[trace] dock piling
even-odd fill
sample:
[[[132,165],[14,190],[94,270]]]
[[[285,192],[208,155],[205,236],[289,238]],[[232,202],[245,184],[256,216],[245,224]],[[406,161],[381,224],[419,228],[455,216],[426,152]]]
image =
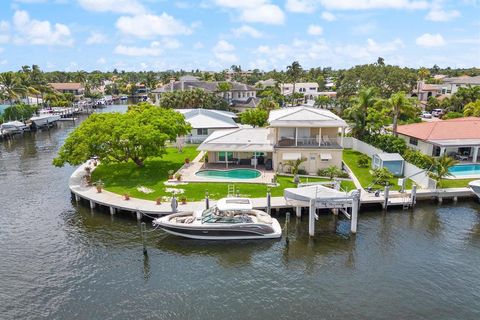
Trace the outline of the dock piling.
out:
[[[356,191],[355,193],[353,193],[352,209],[351,216],[351,231],[354,235],[357,231],[357,227],[358,213],[359,206],[358,203],[359,195]]]
[[[270,191],[267,191],[267,198],[266,196],[267,204],[267,214],[270,215],[271,215],[271,195]]]
[[[110,207],[109,210],[110,208],[110,214],[113,215],[117,212],[116,211],[114,207]]]
[[[309,211],[309,233],[310,237],[313,237],[315,232],[315,216],[316,212],[315,205],[315,200],[313,199],[310,200]]]
[[[415,184],[413,184],[411,194],[411,202],[410,207],[413,209],[416,204],[417,185]]]
[[[142,218],[142,214],[141,211],[137,210],[136,213],[136,217],[139,222]]]
[[[289,241],[289,235],[288,228],[290,221],[290,213],[288,210],[286,214],[285,226],[284,226],[286,238],[286,242],[288,245]]]
[[[206,209],[209,209],[209,194],[207,190],[205,193],[205,203]]]
[[[386,187],[385,185],[384,194],[384,201],[382,206],[385,211],[387,211],[389,198],[389,191],[390,187],[388,184]]]
[[[90,207],[91,209],[95,208],[95,202],[92,200],[88,201],[90,202]]]
[[[299,206],[297,206],[296,209],[296,217],[299,218],[301,217],[301,212],[302,208]]]

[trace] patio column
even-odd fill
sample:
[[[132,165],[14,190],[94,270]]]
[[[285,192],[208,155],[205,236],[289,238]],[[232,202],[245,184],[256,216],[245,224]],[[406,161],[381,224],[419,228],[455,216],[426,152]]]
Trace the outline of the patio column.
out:
[[[297,146],[298,136],[298,128],[295,128],[295,146]]]
[[[345,127],[342,127],[341,130],[341,136],[340,145],[343,149],[343,144],[345,131]]]
[[[443,156],[444,155],[446,151],[446,147],[440,147],[440,156]]]
[[[477,146],[473,148],[473,158],[472,160],[475,164],[477,161],[479,148],[480,148],[479,146]]]
[[[257,156],[255,150],[254,152],[254,169],[258,168],[257,167]]]

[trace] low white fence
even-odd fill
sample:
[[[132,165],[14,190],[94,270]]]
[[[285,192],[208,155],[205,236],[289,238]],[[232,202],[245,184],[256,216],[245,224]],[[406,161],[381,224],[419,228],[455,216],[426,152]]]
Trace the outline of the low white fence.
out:
[[[436,181],[430,178],[424,170],[406,161],[405,160],[404,171],[404,176],[409,178],[422,188],[433,189],[436,187]],[[348,148],[365,154],[371,157],[375,154],[379,153],[383,153],[384,151],[369,144],[352,137],[344,137],[344,148]]]

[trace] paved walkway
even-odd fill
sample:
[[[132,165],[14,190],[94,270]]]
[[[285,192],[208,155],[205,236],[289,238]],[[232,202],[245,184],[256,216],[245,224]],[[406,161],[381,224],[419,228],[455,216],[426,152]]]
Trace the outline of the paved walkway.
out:
[[[157,205],[154,201],[135,198],[130,198],[130,200],[124,200],[123,196],[115,193],[104,190],[100,193],[98,193],[95,186],[88,186],[84,178],[86,174],[85,168],[88,164],[84,164],[77,168],[71,176],[69,180],[69,187],[72,193],[86,200],[91,201],[97,205],[101,205],[120,210],[135,212],[141,211],[147,214],[156,215],[163,215],[172,213],[171,203],[167,202]],[[205,209],[205,201],[199,201],[197,202],[189,202],[186,204],[178,204],[177,212],[186,212]],[[271,202],[272,208],[290,207],[285,201],[284,197],[272,197]],[[267,207],[266,198],[254,198],[252,201],[255,208],[263,209]],[[210,199],[210,206],[217,202]]]

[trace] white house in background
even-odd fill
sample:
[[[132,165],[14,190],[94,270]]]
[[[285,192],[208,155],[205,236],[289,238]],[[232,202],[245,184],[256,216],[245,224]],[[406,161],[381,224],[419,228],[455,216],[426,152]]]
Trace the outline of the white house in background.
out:
[[[190,133],[185,138],[188,143],[201,143],[211,134],[217,130],[222,129],[232,129],[240,127],[234,120],[237,117],[234,113],[226,111],[205,109],[176,109],[176,111],[184,115],[186,121],[191,125],[192,129]]]
[[[218,130],[213,133],[199,146],[198,150],[208,152],[209,163],[218,163],[226,166],[243,165],[265,165],[265,169],[288,173],[289,168],[286,162],[290,160],[305,159],[300,168],[311,174],[316,174],[318,170],[333,165],[340,167],[342,162],[343,136],[347,123],[343,120],[328,110],[314,108],[307,106],[299,106],[270,111],[267,128],[240,128],[228,130]]]
[[[299,93],[303,94],[306,102],[315,100],[315,99],[319,94],[319,87],[318,83],[312,82],[306,82],[302,83],[295,83],[295,93]],[[284,83],[286,84],[281,84],[280,88],[283,95],[290,95],[292,94],[294,89],[293,87],[293,83]]]
[[[467,117],[463,118],[418,123],[399,126],[397,130],[399,137],[404,139],[409,147],[419,150],[423,153],[430,156],[439,156],[446,154],[455,157],[460,160],[470,162],[479,162],[480,136],[480,117]]]
[[[479,86],[480,86],[480,76],[476,76],[472,77],[468,76],[460,76],[462,77],[444,78],[443,79],[443,89],[442,94],[453,94],[457,92],[460,87]]]

